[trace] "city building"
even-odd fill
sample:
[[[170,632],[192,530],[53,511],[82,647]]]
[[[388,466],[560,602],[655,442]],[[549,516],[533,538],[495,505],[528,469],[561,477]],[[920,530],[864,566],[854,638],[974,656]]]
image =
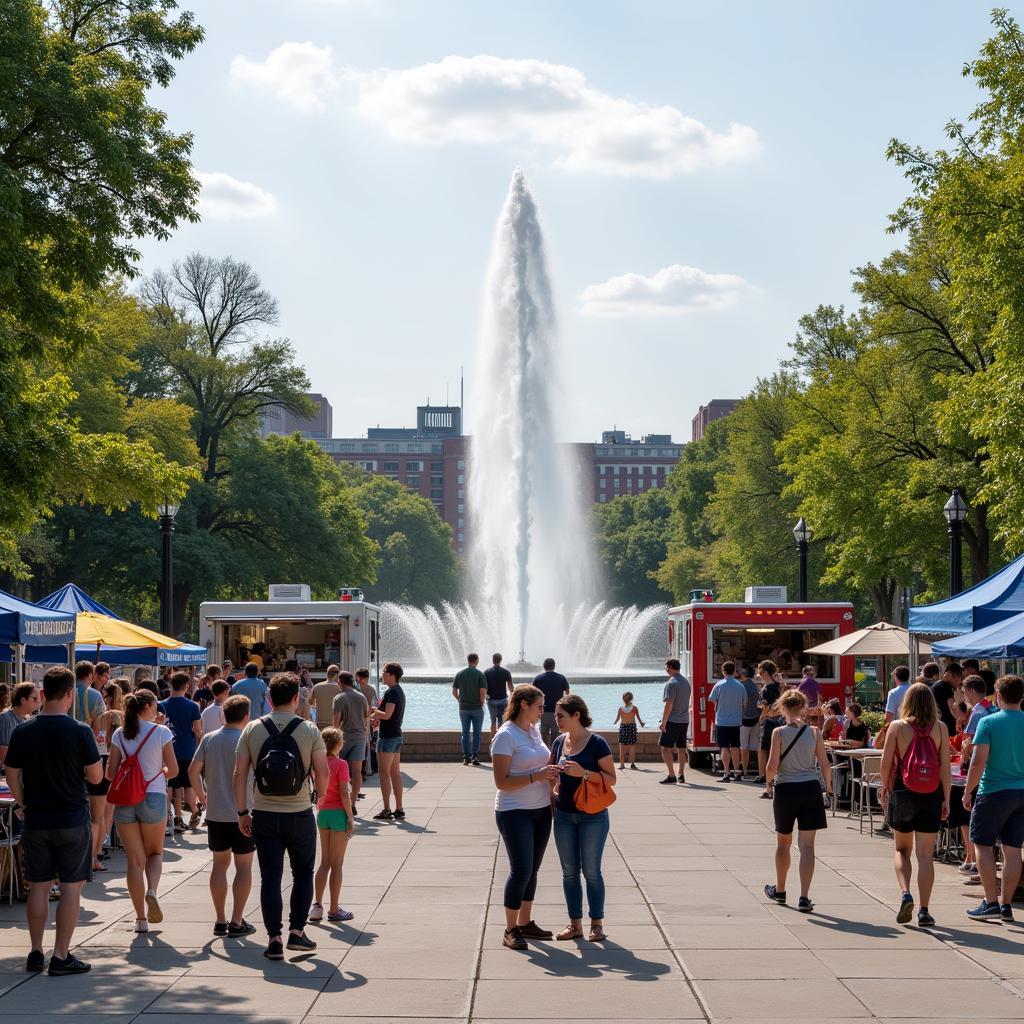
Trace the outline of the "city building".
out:
[[[312,418],[300,417],[288,410],[281,408],[270,408],[262,411],[260,417],[260,436],[264,438],[271,434],[288,435],[298,432],[302,437],[318,440],[331,438],[333,431],[333,410],[326,397],[318,393],[310,393],[305,396],[315,404],[316,412]]]
[[[577,449],[587,449],[587,456],[581,455],[581,461],[588,456],[592,463],[593,502],[604,503],[622,495],[633,495],[664,486],[668,475],[679,460],[683,445],[673,442],[671,435],[649,434],[636,441],[623,431],[603,431],[600,443],[576,445]]]
[[[709,424],[714,421],[730,414],[735,408],[739,400],[735,399],[714,399],[706,405],[702,405],[692,420],[692,441],[698,441],[703,438]]]

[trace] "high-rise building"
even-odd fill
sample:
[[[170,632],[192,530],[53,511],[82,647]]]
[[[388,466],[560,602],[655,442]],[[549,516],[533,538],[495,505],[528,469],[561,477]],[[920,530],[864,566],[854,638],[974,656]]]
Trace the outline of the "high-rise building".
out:
[[[329,439],[333,432],[333,410],[326,397],[318,393],[310,393],[305,396],[312,401],[316,407],[316,413],[310,418],[299,417],[289,410],[277,407],[263,410],[260,415],[260,436],[264,438],[271,434],[288,435],[298,432],[302,437],[316,440]]]
[[[703,438],[709,424],[714,421],[730,414],[735,408],[739,400],[735,399],[714,399],[706,405],[702,405],[692,420],[692,441],[698,441]]]

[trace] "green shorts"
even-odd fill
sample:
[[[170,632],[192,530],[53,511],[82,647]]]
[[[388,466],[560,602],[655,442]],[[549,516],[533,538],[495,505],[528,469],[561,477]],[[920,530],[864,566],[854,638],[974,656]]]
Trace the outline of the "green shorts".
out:
[[[348,823],[348,814],[342,809],[320,809],[317,815],[317,828],[333,831],[346,831]]]

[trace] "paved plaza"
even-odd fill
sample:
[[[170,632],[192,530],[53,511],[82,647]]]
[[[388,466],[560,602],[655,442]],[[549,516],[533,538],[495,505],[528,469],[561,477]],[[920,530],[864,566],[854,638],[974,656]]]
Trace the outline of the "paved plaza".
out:
[[[362,803],[365,817],[348,850],[343,904],[357,914],[351,925],[310,925],[319,950],[274,964],[263,957],[263,927],[249,940],[213,938],[205,831],[169,840],[161,896],[165,921],[137,937],[119,858],[88,887],[74,949],[94,966],[90,975],[67,978],[28,975],[22,970],[27,947],[23,906],[0,909],[0,1021],[11,1024],[71,1013],[77,1022],[128,1021],[284,1022],[417,1020],[426,1022],[600,1019],[604,1021],[757,1021],[783,1018],[840,1021],[969,1018],[973,1024],[1024,1017],[1024,924],[973,923],[963,916],[981,892],[964,886],[954,867],[940,866],[932,911],[939,923],[931,933],[896,925],[890,841],[862,834],[840,814],[820,836],[813,916],[766,903],[761,890],[772,871],[771,805],[752,784],[725,785],[697,772],[686,787],[659,786],[660,768],[622,773],[604,865],[608,891],[606,944],[533,942],[527,953],[502,948],[502,888],[508,862],[495,834],[490,771],[456,764],[410,764],[405,824],[369,822],[380,803],[375,786]],[[553,841],[544,865],[534,917],[555,931],[567,921]],[[256,893],[246,916],[260,925]]]

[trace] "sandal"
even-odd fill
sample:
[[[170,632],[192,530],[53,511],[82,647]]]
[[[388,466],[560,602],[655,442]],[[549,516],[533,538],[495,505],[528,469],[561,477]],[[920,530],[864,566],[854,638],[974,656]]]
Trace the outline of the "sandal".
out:
[[[559,941],[566,941],[584,937],[582,927],[574,924],[571,921],[566,927],[557,934],[556,939]]]
[[[592,925],[589,931],[588,938],[590,942],[600,942],[606,940],[607,936],[602,925]]]

